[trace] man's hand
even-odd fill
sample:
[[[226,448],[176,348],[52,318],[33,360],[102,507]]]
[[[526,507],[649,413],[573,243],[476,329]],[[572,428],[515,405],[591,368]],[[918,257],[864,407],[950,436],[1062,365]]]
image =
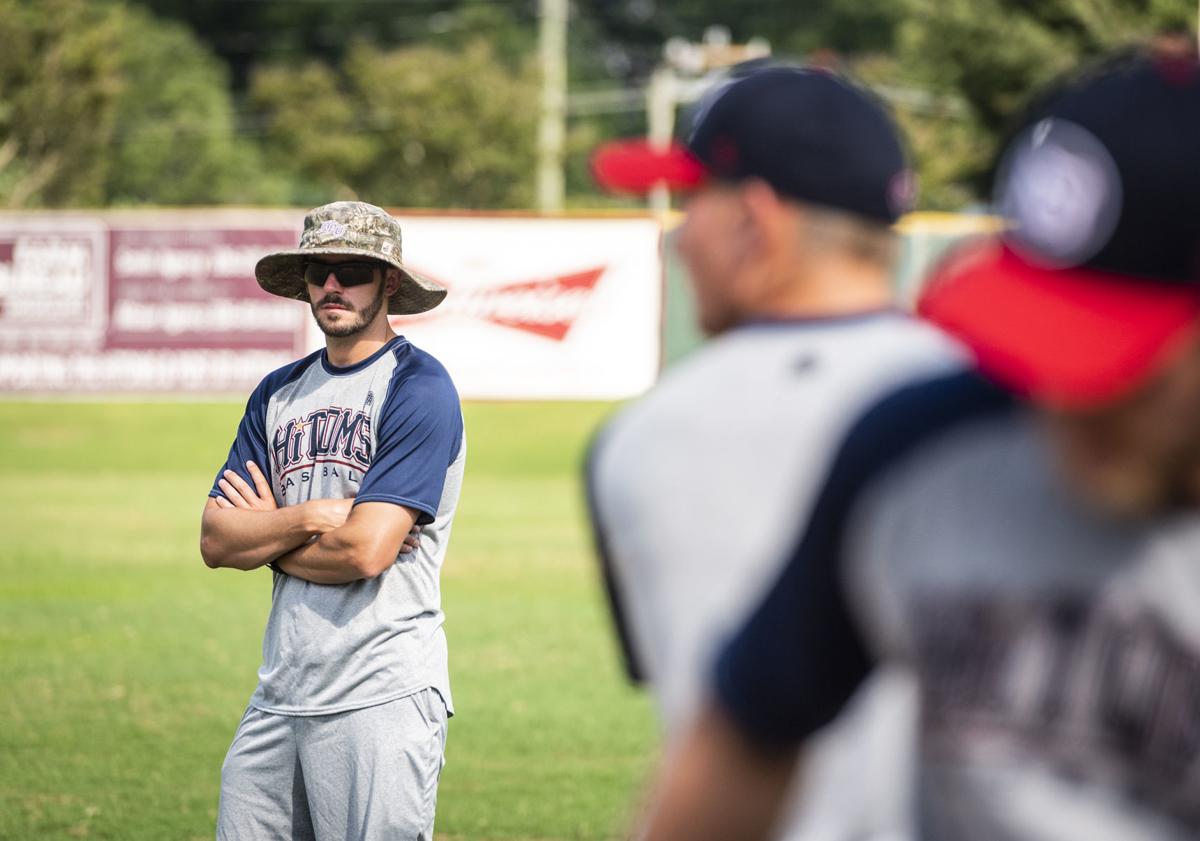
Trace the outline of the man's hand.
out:
[[[413,527],[405,537],[400,549],[400,554],[409,554],[416,551],[420,544],[420,535],[421,527],[414,523]]]
[[[218,506],[225,508],[243,508],[262,511],[276,510],[277,506],[269,484],[258,466],[252,461],[247,461],[246,465],[254,484],[253,488],[236,472],[228,469],[223,472],[223,478],[218,481],[218,485],[225,497],[216,497]],[[339,523],[330,527],[336,527]]]
[[[277,507],[269,482],[254,462],[246,462],[253,486],[235,472],[226,470],[217,484],[224,496],[209,497],[202,521],[201,536],[201,554],[209,567],[230,567],[245,570],[258,568],[313,539],[343,526],[350,515],[354,499],[318,499],[291,506]]]
[[[240,509],[265,512],[279,510],[266,477],[253,461],[247,461],[246,466],[253,482],[253,487],[234,471],[226,470],[218,484],[225,496],[215,498],[219,507]],[[300,504],[306,529],[316,536],[340,527],[346,522],[353,505],[353,498],[338,499],[312,499]]]

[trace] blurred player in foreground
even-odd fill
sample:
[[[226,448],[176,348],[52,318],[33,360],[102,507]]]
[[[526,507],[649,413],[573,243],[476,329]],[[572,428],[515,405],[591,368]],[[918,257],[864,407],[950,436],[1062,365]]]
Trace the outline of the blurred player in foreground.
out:
[[[779,812],[800,746],[836,716],[876,664],[892,659],[912,664],[922,694],[920,835],[924,838],[1020,841],[1179,841],[1200,835],[1200,325],[1200,70],[1194,58],[1135,55],[1116,58],[1040,98],[1005,153],[997,180],[997,206],[1014,224],[1003,240],[976,244],[945,265],[922,299],[922,312],[975,350],[979,369],[905,386],[862,416],[840,450],[778,581],[718,659],[713,694],[663,778],[648,835],[653,841],[764,838]]]
[[[358,202],[337,202],[308,213],[299,249],[265,256],[255,268],[260,286],[273,294],[308,302],[327,347],[268,375],[251,396],[226,463],[215,483],[203,515],[201,549],[207,565],[247,570],[270,565],[275,573],[258,683],[223,765],[217,839],[430,839],[451,703],[438,583],[463,472],[465,441],[458,395],[443,366],[391,330],[387,315],[428,311],[444,299],[445,290],[403,268],[400,225],[382,209]],[[419,545],[401,550],[415,525],[422,527]]]
[[[847,423],[879,394],[906,378],[962,364],[958,353],[941,334],[892,307],[890,275],[899,242],[891,226],[910,199],[911,178],[896,131],[883,109],[867,94],[827,71],[773,66],[730,83],[701,104],[688,144],[662,151],[627,141],[597,151],[596,176],[608,188],[643,191],[659,183],[691,191],[677,245],[693,280],[702,328],[716,338],[668,373],[650,394],[619,414],[598,436],[589,460],[588,483],[593,523],[629,672],[653,687],[669,745],[696,710],[717,641],[742,620],[777,573],[808,499],[813,495]],[[900,674],[889,674],[864,695],[862,714],[831,738],[813,773],[823,787],[799,803],[787,834],[791,838],[874,838],[902,827],[912,750],[901,734],[912,729],[912,689]]]

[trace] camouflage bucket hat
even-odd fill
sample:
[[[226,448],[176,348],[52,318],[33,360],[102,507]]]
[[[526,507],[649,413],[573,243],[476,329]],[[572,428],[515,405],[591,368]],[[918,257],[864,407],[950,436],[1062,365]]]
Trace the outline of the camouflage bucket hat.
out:
[[[307,302],[309,298],[303,276],[305,264],[312,258],[340,255],[378,260],[399,270],[403,281],[388,302],[388,313],[396,315],[421,313],[436,307],[446,296],[447,290],[439,284],[409,271],[402,264],[401,230],[398,221],[381,208],[363,202],[341,201],[315,208],[306,215],[298,249],[269,254],[258,261],[255,272],[259,285],[271,294]]]

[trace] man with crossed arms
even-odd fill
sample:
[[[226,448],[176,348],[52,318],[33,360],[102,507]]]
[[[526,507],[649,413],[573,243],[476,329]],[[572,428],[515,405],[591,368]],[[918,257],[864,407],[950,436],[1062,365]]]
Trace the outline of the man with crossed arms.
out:
[[[272,605],[264,637],[259,682],[223,764],[217,839],[432,839],[437,784],[443,763],[447,718],[452,714],[439,579],[463,473],[465,437],[457,392],[441,364],[391,331],[387,315],[428,311],[444,298],[446,290],[403,267],[399,224],[382,209],[358,202],[337,202],[309,212],[298,249],[266,256],[256,265],[256,279],[270,293],[308,302],[327,347],[269,374],[252,393],[229,456],[210,494],[202,521],[201,552],[210,568],[273,569]],[[408,536],[419,526],[422,539]]]

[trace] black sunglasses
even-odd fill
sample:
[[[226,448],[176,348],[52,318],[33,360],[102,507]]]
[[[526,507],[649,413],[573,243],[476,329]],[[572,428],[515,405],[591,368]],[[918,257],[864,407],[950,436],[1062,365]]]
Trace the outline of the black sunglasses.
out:
[[[333,263],[326,263],[310,261],[305,264],[304,271],[304,279],[306,283],[319,286],[324,284],[329,274],[333,273],[340,285],[344,287],[349,287],[368,284],[375,280],[375,270],[382,267],[381,263],[373,261],[364,261]]]

